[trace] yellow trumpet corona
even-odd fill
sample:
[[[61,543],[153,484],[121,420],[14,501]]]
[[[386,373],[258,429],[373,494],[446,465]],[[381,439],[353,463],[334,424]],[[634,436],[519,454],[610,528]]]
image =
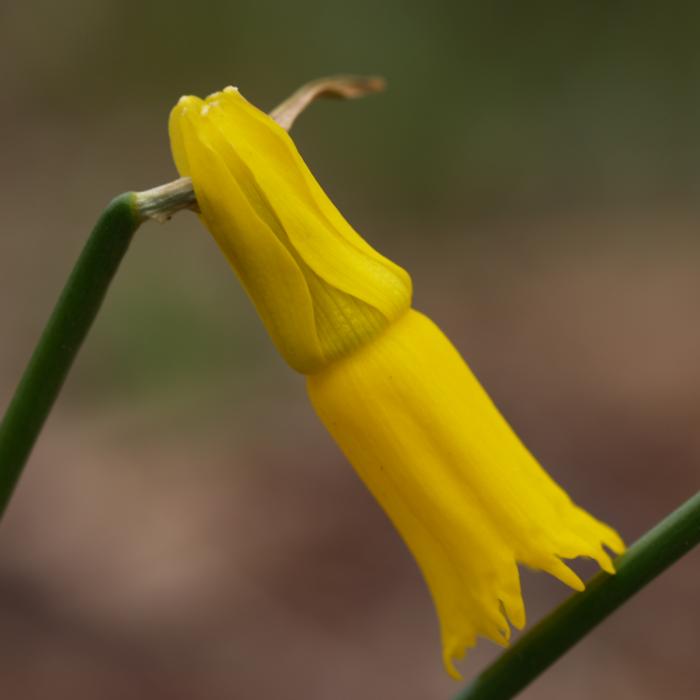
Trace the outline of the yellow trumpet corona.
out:
[[[620,554],[625,546],[617,533],[578,507],[546,473],[513,432],[453,345],[429,319],[411,308],[411,279],[404,270],[375,251],[351,228],[320,187],[284,130],[230,87],[207,98],[183,97],[170,113],[170,133],[174,160],[181,175],[191,177],[203,220],[236,271],[280,353],[294,369],[306,375],[309,394],[317,414],[401,534],[419,564],[434,601],[440,623],[444,663],[449,673],[459,679],[454,663],[481,636],[506,645],[512,625],[520,629],[526,622],[519,581],[518,563],[548,572],[578,591],[585,587],[577,575],[561,560],[583,556],[595,559],[606,572],[615,573],[605,546]]]

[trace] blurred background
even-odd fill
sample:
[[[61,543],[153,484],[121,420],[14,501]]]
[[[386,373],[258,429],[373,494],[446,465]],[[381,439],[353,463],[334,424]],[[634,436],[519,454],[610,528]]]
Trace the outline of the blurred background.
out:
[[[0,409],[5,407],[71,266],[103,205],[120,191],[148,188],[174,178],[166,131],[167,112],[183,92],[203,95],[233,83],[258,106],[268,110],[305,80],[338,72],[381,74],[390,81],[387,94],[350,103],[320,102],[299,120],[293,135],[312,169],[352,224],[378,249],[412,271],[416,305],[446,329],[524,440],[577,501],[611,523],[631,542],[699,487],[700,422],[700,202],[700,7],[695,3],[572,2],[228,1],[32,0],[0,3]],[[141,228],[36,449],[0,533],[0,692],[7,698],[195,699],[252,698],[448,698],[459,688],[442,671],[436,619],[419,574],[406,549],[314,416],[300,379],[278,358],[230,269],[194,216],[183,212],[166,225]],[[696,552],[661,577],[523,693],[523,698],[698,698],[699,557]],[[522,578],[531,625],[569,593],[556,582],[525,570]],[[461,666],[471,678],[499,652],[484,640]]]

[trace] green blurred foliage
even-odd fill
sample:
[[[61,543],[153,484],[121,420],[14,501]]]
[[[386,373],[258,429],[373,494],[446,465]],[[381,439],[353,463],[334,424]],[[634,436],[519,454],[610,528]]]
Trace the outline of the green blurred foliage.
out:
[[[4,7],[5,52],[12,54],[11,78],[23,111],[45,112],[87,130],[100,121],[124,115],[123,141],[160,140],[166,111],[182,92],[204,94],[234,82],[261,107],[269,107],[304,80],[334,72],[376,72],[389,78],[390,93],[365,104],[319,107],[300,124],[297,138],[325,180],[351,204],[368,199],[374,207],[420,215],[499,210],[510,207],[554,206],[645,196],[695,194],[700,159],[697,32],[700,8],[693,2],[417,2],[394,0],[383,2],[212,0],[197,3],[70,0],[57,4],[46,0]],[[363,179],[368,193],[350,194]],[[139,113],[138,127],[127,115]]]
[[[351,103],[325,102],[314,106],[295,126],[295,138],[317,176],[355,226],[390,255],[404,262],[422,258],[425,246],[455,234],[466,239],[513,230],[478,222],[521,217],[526,226],[544,212],[663,206],[670,201],[694,207],[700,175],[699,97],[700,57],[696,42],[700,8],[696,3],[568,2],[358,2],[162,1],[68,0],[60,4],[39,0],[27,3],[5,3],[0,10],[3,109],[0,142],[6,166],[2,192],[9,211],[35,208],[6,239],[7,245],[28,226],[38,232],[22,250],[27,257],[37,245],[57,254],[35,262],[47,286],[58,285],[66,270],[54,261],[69,263],[100,202],[121,190],[146,188],[173,178],[165,127],[169,108],[182,93],[206,94],[233,82],[257,105],[268,109],[307,79],[339,72],[381,74],[389,80],[387,94]],[[239,363],[250,372],[266,342],[252,311],[208,242],[180,238],[197,224],[183,215],[163,230],[144,233],[120,283],[123,292],[110,297],[93,346],[87,350],[84,387],[91,394],[107,383],[115,389],[163,390]],[[597,230],[581,227],[556,231],[556,238],[576,247],[578,237],[595,238]],[[118,369],[103,372],[108,357]],[[37,306],[37,325],[46,310]],[[121,355],[139,359],[119,364]],[[44,206],[33,206],[40,191]]]

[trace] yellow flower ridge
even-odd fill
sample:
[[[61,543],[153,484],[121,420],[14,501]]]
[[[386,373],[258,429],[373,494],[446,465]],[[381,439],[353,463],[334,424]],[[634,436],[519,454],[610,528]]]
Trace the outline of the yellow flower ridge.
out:
[[[205,223],[237,272],[281,354],[293,368],[305,374],[315,371],[358,347],[398,317],[411,305],[411,280],[405,271],[372,249],[346,222],[311,175],[287,133],[266,115],[246,101],[234,88],[228,88],[204,100],[194,97],[183,97],[171,113],[170,132],[175,162],[182,176],[190,176]]]
[[[230,87],[207,98],[183,97],[170,114],[170,133],[174,158],[181,175],[191,177],[203,220],[239,276],[281,354],[293,368],[307,376],[308,393],[319,417],[401,534],[419,564],[432,596],[440,622],[445,668],[458,679],[454,663],[481,635],[503,645],[508,642],[511,626],[524,627],[525,617],[517,564],[549,572],[577,591],[585,586],[563,560],[582,556],[595,559],[606,572],[615,573],[605,546],[619,554],[625,549],[619,534],[578,507],[545,472],[513,432],[452,344],[427,317],[411,309],[411,280],[405,271],[372,249],[345,221],[310,173],[287,133]]]

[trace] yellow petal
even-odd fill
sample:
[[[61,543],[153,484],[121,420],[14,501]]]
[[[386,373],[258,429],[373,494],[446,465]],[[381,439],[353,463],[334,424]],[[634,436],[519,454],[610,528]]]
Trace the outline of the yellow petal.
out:
[[[411,281],[406,272],[371,248],[345,221],[312,176],[286,132],[271,119],[248,103],[234,88],[228,88],[203,100],[184,97],[171,113],[170,126],[173,155],[181,175],[191,176],[204,221],[246,286],[280,352],[294,368],[307,374],[354,350],[380,332],[411,305]],[[292,311],[291,316],[303,316],[304,323],[297,325],[297,318],[282,320],[292,310],[292,299],[284,301],[284,294],[291,285],[299,296],[301,283],[306,289],[307,307],[302,314]],[[265,275],[259,263],[263,252],[277,257],[270,274]],[[253,249],[259,231],[269,248],[257,254]],[[270,237],[279,242],[279,250],[273,252]],[[309,332],[307,320],[310,315],[314,328]],[[277,286],[279,294],[270,293],[269,286]]]
[[[308,378],[308,392],[318,415],[399,530],[423,571],[440,619],[445,667],[455,676],[454,661],[481,636],[506,644],[511,633],[506,618],[518,628],[525,623],[517,563],[546,571],[578,590],[584,585],[563,562],[562,558],[591,557],[607,568],[610,560],[601,545],[620,552],[624,546],[616,533],[573,504],[569,497],[545,472],[517,438],[453,346],[429,318],[410,310],[375,340],[349,356]]]
[[[316,332],[312,299],[304,276],[293,256],[251,204],[240,183],[226,163],[221,151],[225,145],[217,141],[215,131],[201,128],[200,120],[201,104],[179,104],[178,118],[174,120],[177,130],[178,159],[187,164],[186,174],[192,177],[198,204],[208,228],[227,257],[234,262],[233,266],[257,309],[277,347],[291,365],[300,372],[310,371],[324,363]]]

